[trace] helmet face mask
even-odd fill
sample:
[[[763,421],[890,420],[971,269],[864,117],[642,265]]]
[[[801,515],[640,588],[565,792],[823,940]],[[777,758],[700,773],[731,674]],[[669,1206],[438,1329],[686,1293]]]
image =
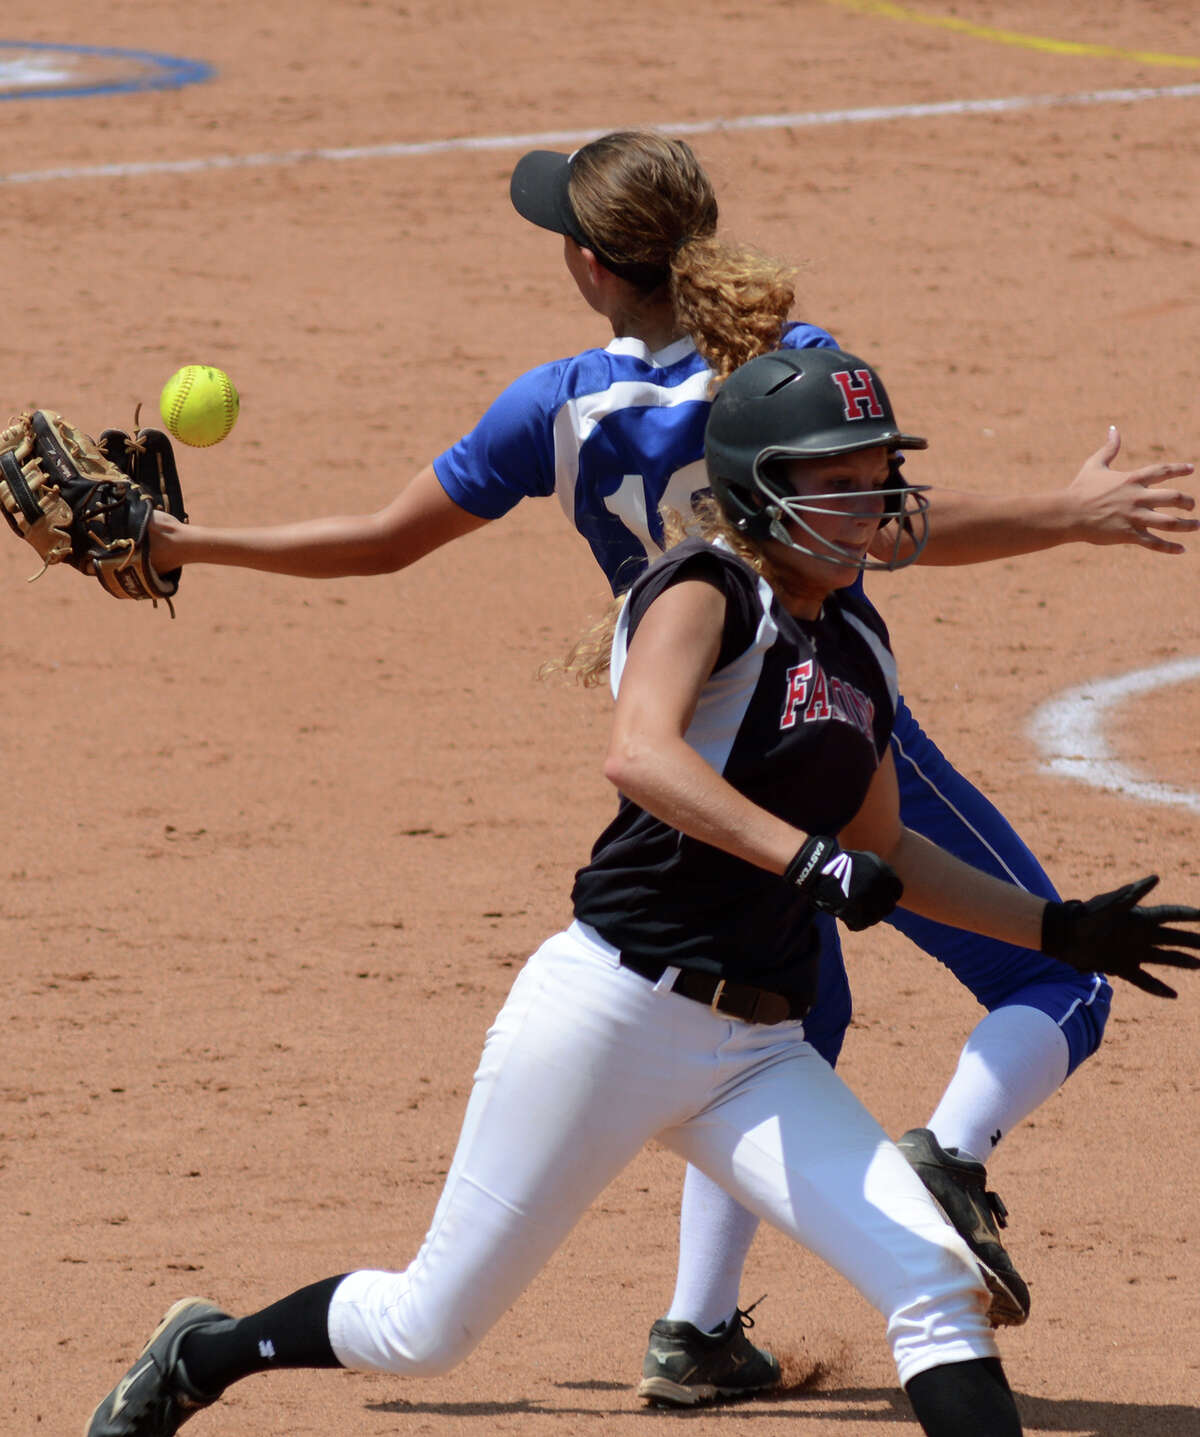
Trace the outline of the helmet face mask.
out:
[[[863,360],[838,349],[781,350],[749,361],[728,378],[714,400],[706,431],[705,450],[710,486],[726,518],[737,531],[756,544],[772,540],[822,562],[865,569],[894,569],[915,561],[927,538],[925,486],[911,487],[900,477],[901,449],[926,447],[925,439],[900,432],[881,380]],[[824,459],[880,447],[889,453],[889,480],[884,487],[860,493],[884,504],[879,527],[894,524],[894,540],[889,556],[881,558],[845,549],[820,534],[810,521],[815,518],[846,515],[856,496],[845,491],[796,495],[786,471],[786,461]],[[906,535],[912,543],[907,553],[900,552]]]
[[[812,558],[840,566],[849,565],[865,571],[902,568],[915,561],[926,543],[928,502],[924,486],[910,486],[900,475],[901,456],[889,452],[889,480],[884,486],[856,492],[795,493],[786,476],[786,460],[813,458],[807,455],[783,454],[776,451],[764,455],[754,474],[762,505],[758,517],[765,522],[765,536]],[[883,508],[879,520],[879,531],[893,524],[893,540],[888,554],[882,558],[846,549],[816,529],[810,519],[844,518],[865,500],[874,503],[882,498]],[[912,548],[903,553],[901,547],[904,535],[910,536]],[[755,535],[744,527],[740,530],[752,539]]]

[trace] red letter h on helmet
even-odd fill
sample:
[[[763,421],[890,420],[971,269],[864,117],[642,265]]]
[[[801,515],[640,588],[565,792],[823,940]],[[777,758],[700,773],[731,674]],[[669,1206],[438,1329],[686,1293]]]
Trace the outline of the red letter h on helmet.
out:
[[[880,419],[884,417],[884,411],[875,389],[873,377],[870,370],[861,367],[852,372],[847,370],[833,372],[831,377],[841,391],[845,418],[849,421],[861,420],[866,417]]]

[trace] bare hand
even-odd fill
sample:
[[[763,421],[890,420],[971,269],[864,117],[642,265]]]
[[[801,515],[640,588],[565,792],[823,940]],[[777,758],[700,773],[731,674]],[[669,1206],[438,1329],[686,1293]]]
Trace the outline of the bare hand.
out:
[[[1167,510],[1192,511],[1197,503],[1194,496],[1178,489],[1156,487],[1169,480],[1185,477],[1195,472],[1192,463],[1157,463],[1127,473],[1109,468],[1120,449],[1120,434],[1113,426],[1104,445],[1087,460],[1066,491],[1068,500],[1077,507],[1077,538],[1095,544],[1136,543],[1164,554],[1184,553],[1184,545],[1159,536],[1155,531],[1186,533],[1200,529],[1200,520],[1160,512]]]

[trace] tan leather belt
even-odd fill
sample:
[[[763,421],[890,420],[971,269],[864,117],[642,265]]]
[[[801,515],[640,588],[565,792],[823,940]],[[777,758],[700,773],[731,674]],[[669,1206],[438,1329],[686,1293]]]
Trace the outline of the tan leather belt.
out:
[[[805,1018],[810,1010],[810,1004],[798,1004],[783,994],[698,971],[681,969],[671,986],[671,991],[708,1006],[715,1012],[747,1022],[768,1025]],[[645,959],[622,953],[621,965],[656,983],[670,964],[658,959]]]

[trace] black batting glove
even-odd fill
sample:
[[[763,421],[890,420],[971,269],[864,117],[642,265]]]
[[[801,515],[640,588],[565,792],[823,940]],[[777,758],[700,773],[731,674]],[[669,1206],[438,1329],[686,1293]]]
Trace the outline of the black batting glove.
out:
[[[876,855],[867,851],[843,850],[833,838],[816,836],[808,839],[789,864],[784,875],[815,907],[838,918],[851,930],[860,931],[879,922],[891,912],[902,895],[903,885],[894,871]]]
[[[1167,926],[1173,923],[1200,923],[1200,908],[1178,905],[1136,906],[1159,881],[1152,875],[1086,901],[1049,902],[1043,914],[1041,951],[1081,971],[1099,971],[1119,977],[1147,993],[1164,998],[1177,998],[1177,991],[1141,968],[1146,961],[1187,971],[1200,968],[1200,957],[1177,951],[1181,948],[1200,948],[1200,934]]]

